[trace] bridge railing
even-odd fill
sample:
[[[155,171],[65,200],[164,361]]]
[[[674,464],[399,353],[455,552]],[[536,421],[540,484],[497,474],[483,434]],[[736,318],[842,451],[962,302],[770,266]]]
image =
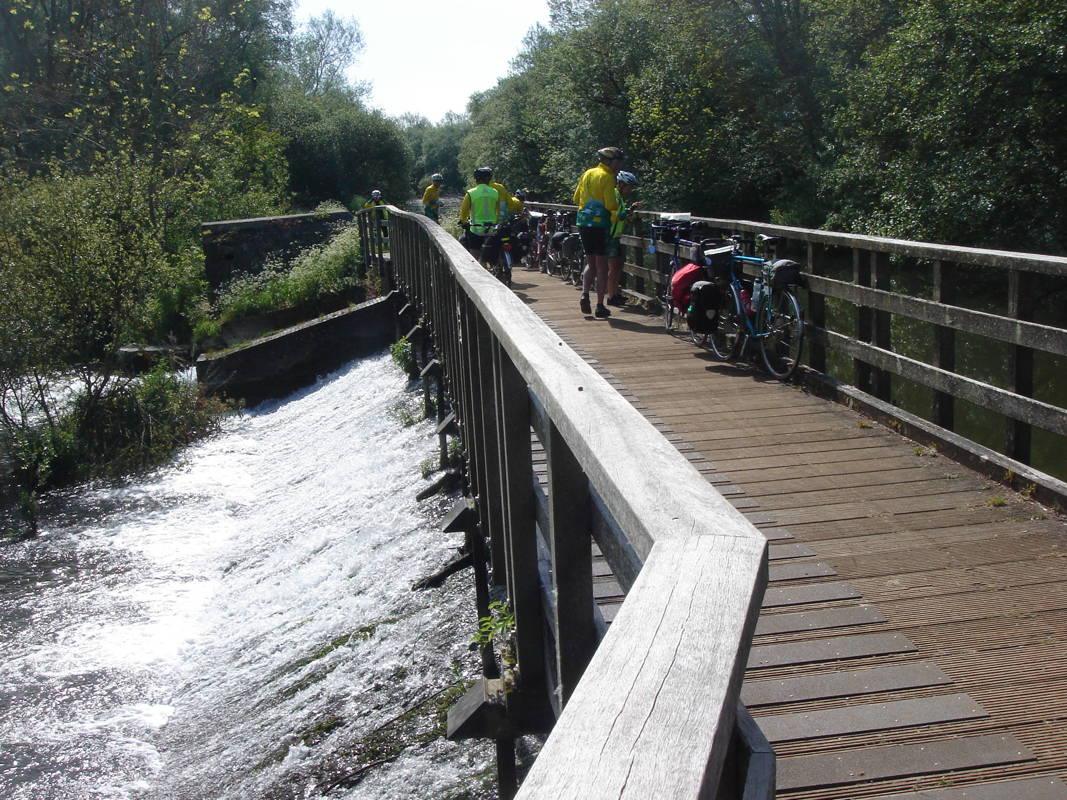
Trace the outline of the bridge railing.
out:
[[[493,584],[505,591],[515,620],[515,670],[503,696],[508,726],[520,733],[556,716],[551,733],[521,788],[520,797],[708,797],[716,794],[735,730],[739,691],[768,573],[765,539],[655,428],[509,290],[476,263],[455,239],[426,218],[389,207],[388,253],[397,284],[431,335],[467,454],[470,489],[491,557]],[[591,549],[595,538],[627,596],[598,646]],[[375,226],[361,223],[372,239]]]
[[[807,366],[884,403],[900,406],[947,431],[960,431],[1023,465],[1035,464],[1032,429],[1044,430],[1036,464],[1049,472],[1067,473],[1067,463],[1049,463],[1049,455],[1067,450],[1067,385],[1046,378],[1063,374],[1067,359],[1067,258],[865,236],[739,220],[692,217],[703,226],[700,236],[740,234],[750,238],[759,233],[780,237],[775,255],[799,261],[805,269],[804,304],[810,338]],[[673,246],[657,243],[655,255],[646,252],[651,241],[637,234],[622,237],[627,288],[657,296]],[[529,204],[539,209],[574,210],[573,205]],[[636,226],[659,212],[638,212]],[[1052,293],[1060,298],[1059,303],[1041,303]]]

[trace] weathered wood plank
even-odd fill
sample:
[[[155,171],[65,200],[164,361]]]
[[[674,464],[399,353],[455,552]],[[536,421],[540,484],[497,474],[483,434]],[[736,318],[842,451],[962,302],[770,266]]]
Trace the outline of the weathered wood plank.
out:
[[[992,783],[974,783],[948,788],[932,789],[874,797],[869,800],[1067,800],[1067,784],[1055,777],[1047,777],[1028,778],[1000,781]]]
[[[959,770],[1032,761],[1035,755],[1014,736],[1008,734],[971,737],[904,745],[891,745],[779,759],[777,779],[779,790],[795,790],[853,784],[887,778],[926,775]]]
[[[706,536],[658,541],[639,576],[521,788],[519,798],[565,797],[626,798],[707,796],[717,786],[726,744],[731,736],[734,708],[730,703],[740,686],[745,644],[755,623],[765,569],[752,573],[751,541],[733,538],[724,543]],[[717,592],[706,592],[712,574],[716,576]]]
[[[879,693],[914,688],[946,685],[952,683],[951,679],[933,662],[910,662],[863,669],[822,673],[774,680],[747,680],[742,689],[742,700],[748,707],[756,707]]]
[[[886,655],[913,652],[917,649],[902,633],[874,633],[839,636],[779,644],[756,645],[751,648],[748,665],[750,669],[839,661],[878,655]]]
[[[758,717],[757,722],[769,741],[773,743],[830,737],[975,719],[989,717],[985,709],[966,694],[956,694],[909,699],[882,703],[856,704],[845,707]]]
[[[826,582],[807,585],[770,588],[765,591],[763,602],[763,608],[771,608],[858,598],[861,594],[846,583],[840,582]]]
[[[885,621],[885,617],[878,611],[869,605],[860,605],[791,613],[762,614],[754,633],[758,636],[770,635],[880,623]]]

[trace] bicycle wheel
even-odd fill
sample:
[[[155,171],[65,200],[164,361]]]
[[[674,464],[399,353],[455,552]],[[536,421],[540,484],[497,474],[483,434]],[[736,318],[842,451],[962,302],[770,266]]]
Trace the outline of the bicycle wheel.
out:
[[[800,362],[802,351],[804,334],[803,319],[799,304],[794,295],[789,290],[776,290],[761,302],[757,317],[757,332],[763,360],[768,372],[780,380],[786,381],[794,374]]]
[[[741,318],[740,302],[733,284],[727,284],[722,289],[717,310],[717,318],[715,327],[707,339],[711,352],[717,359],[725,361],[735,358],[739,350],[744,333],[744,323]]]

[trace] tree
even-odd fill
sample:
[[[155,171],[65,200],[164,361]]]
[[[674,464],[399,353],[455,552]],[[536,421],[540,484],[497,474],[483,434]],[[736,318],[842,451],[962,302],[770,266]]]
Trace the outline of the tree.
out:
[[[322,95],[350,87],[344,72],[353,64],[364,45],[362,35],[357,22],[353,17],[345,21],[328,9],[320,16],[311,19],[292,40],[288,66],[298,85],[308,95]]]

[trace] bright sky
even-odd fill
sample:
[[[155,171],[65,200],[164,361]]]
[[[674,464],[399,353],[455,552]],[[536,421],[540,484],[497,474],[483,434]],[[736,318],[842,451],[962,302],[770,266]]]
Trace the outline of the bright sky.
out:
[[[427,0],[296,0],[296,18],[299,23],[328,9],[343,18],[356,17],[366,46],[349,74],[351,78],[372,83],[371,105],[392,116],[415,111],[436,123],[448,111],[464,112],[470,94],[490,88],[509,71],[509,63],[520,48],[523,37],[536,22],[547,24],[549,17],[548,0],[505,0],[501,2],[454,2]],[[485,44],[475,45],[475,37]]]

